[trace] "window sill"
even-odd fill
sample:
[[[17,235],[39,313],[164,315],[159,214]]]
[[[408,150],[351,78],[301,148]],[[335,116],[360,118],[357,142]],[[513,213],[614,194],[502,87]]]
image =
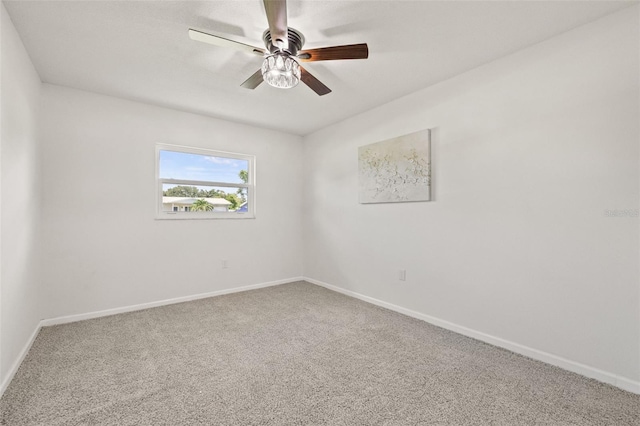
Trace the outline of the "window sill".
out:
[[[193,214],[175,213],[177,214],[160,214],[156,215],[155,220],[234,220],[251,219],[255,219],[255,214],[236,214],[238,213],[226,214],[214,215],[201,213]]]

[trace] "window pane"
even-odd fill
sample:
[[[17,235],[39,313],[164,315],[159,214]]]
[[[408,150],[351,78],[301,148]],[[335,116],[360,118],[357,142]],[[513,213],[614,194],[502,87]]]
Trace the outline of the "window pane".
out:
[[[246,212],[248,207],[247,202],[248,197],[247,188],[203,186],[193,186],[169,184],[163,184],[163,190],[162,211],[189,212],[196,214],[203,211],[226,212]]]
[[[172,151],[160,150],[159,177],[162,179],[175,179],[232,183],[247,183],[248,179],[249,161],[232,158],[211,156]]]

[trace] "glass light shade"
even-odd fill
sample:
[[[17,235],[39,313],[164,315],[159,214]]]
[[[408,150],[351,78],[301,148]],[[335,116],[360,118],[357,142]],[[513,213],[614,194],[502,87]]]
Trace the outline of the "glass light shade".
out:
[[[294,87],[299,83],[301,75],[300,68],[297,62],[291,57],[289,55],[278,52],[265,58],[262,67],[262,75],[264,80],[271,86],[279,88],[290,88]]]

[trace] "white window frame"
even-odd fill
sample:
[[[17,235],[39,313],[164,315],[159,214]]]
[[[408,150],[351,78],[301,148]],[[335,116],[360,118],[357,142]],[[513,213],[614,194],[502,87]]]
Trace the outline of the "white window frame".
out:
[[[156,197],[156,219],[183,220],[222,219],[254,219],[256,210],[255,197],[256,188],[255,179],[255,156],[251,155],[200,148],[168,144],[156,144],[155,157]],[[160,178],[160,151],[171,151],[185,153],[243,160],[248,162],[248,174],[249,180],[247,184],[209,181],[200,181],[177,179],[167,179]],[[163,184],[171,184],[191,186],[208,186],[238,188],[247,188],[248,212],[229,212],[211,211],[207,212],[163,211]]]

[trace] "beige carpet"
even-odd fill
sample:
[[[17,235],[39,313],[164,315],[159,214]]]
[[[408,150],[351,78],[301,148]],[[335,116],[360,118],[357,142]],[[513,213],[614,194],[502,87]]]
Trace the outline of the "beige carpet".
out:
[[[42,329],[20,370],[0,401],[1,425],[321,425],[640,425],[640,397],[559,369],[304,282],[300,282]]]

